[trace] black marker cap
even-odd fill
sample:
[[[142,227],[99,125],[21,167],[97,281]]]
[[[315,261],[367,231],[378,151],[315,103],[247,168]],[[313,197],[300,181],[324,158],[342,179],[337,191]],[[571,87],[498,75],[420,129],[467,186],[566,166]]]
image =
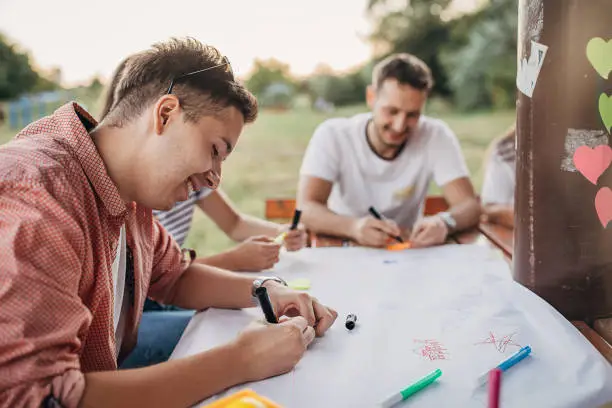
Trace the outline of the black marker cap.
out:
[[[296,209],[294,213],[293,219],[292,222],[290,229],[292,230],[296,229],[301,217],[301,210],[297,209]]]
[[[258,299],[263,312],[268,323],[278,323],[277,318],[274,313],[273,307],[267,293],[267,289],[263,286],[259,286],[255,291],[255,293]]]
[[[355,325],[356,325],[357,317],[355,314],[349,314],[346,319],[345,326],[346,328],[350,330],[354,329]]]

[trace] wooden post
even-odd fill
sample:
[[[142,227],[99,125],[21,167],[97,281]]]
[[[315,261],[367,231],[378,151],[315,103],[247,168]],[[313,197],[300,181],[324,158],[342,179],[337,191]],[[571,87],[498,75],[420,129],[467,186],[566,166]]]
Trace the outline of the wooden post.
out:
[[[521,60],[530,58],[531,52],[544,49],[543,62],[531,97],[528,84],[519,86],[517,104],[517,170],[516,213],[513,272],[515,279],[542,297],[569,319],[591,322],[596,318],[612,316],[612,225],[604,228],[596,210],[595,197],[599,194],[601,215],[612,220],[612,170],[608,166],[612,153],[609,148],[610,134],[600,113],[600,97],[604,102],[606,122],[612,121],[612,99],[607,103],[607,95],[612,95],[612,26],[610,18],[612,3],[608,0],[519,0],[519,35],[518,39],[519,81],[528,82],[537,74],[537,54],[530,74],[523,76]],[[582,146],[579,160],[583,172],[577,170],[573,155]],[[591,59],[586,55],[589,43]],[[599,168],[601,176],[595,180]]]

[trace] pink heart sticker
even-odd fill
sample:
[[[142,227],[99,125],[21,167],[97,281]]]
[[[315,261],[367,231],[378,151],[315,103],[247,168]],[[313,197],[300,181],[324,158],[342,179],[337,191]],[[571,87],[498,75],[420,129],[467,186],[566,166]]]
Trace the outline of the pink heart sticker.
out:
[[[600,221],[604,228],[606,228],[610,220],[612,220],[612,190],[607,187],[602,187],[597,193],[595,199],[595,207]]]
[[[573,159],[575,167],[579,170],[581,174],[587,178],[592,183],[596,185],[598,179],[609,166],[612,161],[612,149],[607,145],[600,145],[592,149],[587,146],[581,146],[576,149]]]

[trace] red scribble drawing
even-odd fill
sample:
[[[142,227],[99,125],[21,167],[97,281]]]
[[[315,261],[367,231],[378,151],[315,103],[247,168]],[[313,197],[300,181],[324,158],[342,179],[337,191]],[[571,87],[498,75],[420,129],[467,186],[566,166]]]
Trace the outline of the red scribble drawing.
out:
[[[417,354],[424,358],[431,360],[445,360],[449,359],[448,350],[438,341],[434,339],[419,340],[415,339],[414,342],[422,344],[413,351]]]
[[[490,331],[488,337],[483,341],[476,343],[477,345],[482,344],[493,344],[498,352],[503,353],[505,352],[508,346],[513,346],[521,349],[521,345],[514,342],[512,338],[518,333],[514,332],[509,335],[506,335],[502,337],[496,337],[494,333]]]

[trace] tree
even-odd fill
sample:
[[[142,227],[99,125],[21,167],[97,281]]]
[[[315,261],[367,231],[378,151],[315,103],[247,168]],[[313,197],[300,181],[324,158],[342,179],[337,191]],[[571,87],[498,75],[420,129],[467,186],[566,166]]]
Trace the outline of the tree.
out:
[[[261,106],[278,109],[287,109],[291,106],[294,94],[294,90],[291,86],[285,83],[274,83],[266,87],[263,92],[260,93],[258,99]]]
[[[446,96],[450,94],[451,90],[448,85],[447,75],[439,58],[439,52],[450,40],[452,24],[443,20],[441,16],[453,0],[408,0],[399,7],[391,8],[389,0],[370,0],[367,9],[368,16],[373,20],[375,28],[369,39],[376,48],[383,51],[377,60],[382,59],[392,53],[408,52],[420,58],[430,67],[436,83],[433,93]]]
[[[446,48],[441,54],[441,60],[449,75],[449,82],[455,93],[455,102],[460,109],[471,109],[488,107],[492,106],[498,108],[515,106],[516,52],[517,47],[518,9],[517,0],[491,0],[489,7],[485,8],[471,19],[469,29],[466,33],[466,40],[464,45],[460,47]]]
[[[95,94],[99,94],[102,90],[104,86],[98,75],[95,75],[92,79],[88,87],[91,92]]]
[[[29,55],[18,50],[16,46],[8,41],[4,35],[0,34],[0,100],[5,99],[12,99],[26,92],[35,91],[49,90],[57,88],[58,85],[47,79],[40,76],[33,68],[31,64]]]
[[[288,65],[275,59],[262,60],[256,59],[254,63],[254,66],[246,82],[247,88],[253,93],[258,96],[262,95],[269,86],[275,84],[285,84],[294,88],[295,84],[290,74],[290,69]]]
[[[345,75],[326,74],[314,75],[309,80],[309,86],[311,98],[313,101],[320,97],[327,101],[332,103],[337,106],[359,103],[363,103],[365,98],[365,89],[368,83],[364,78],[362,70],[357,70]]]
[[[515,106],[516,46],[518,11],[517,0],[483,0],[480,8],[466,14],[453,13],[453,0],[409,0],[394,9],[390,8],[391,0],[369,0],[368,12],[376,27],[370,37],[371,42],[382,52],[378,60],[391,53],[409,52],[424,60],[430,67],[436,84],[432,93],[448,97],[452,97],[459,108],[466,109]]]
[[[59,89],[60,87],[59,85],[51,80],[39,75],[37,75],[37,79],[35,84],[29,91],[35,92],[36,93],[40,92],[51,91]]]

